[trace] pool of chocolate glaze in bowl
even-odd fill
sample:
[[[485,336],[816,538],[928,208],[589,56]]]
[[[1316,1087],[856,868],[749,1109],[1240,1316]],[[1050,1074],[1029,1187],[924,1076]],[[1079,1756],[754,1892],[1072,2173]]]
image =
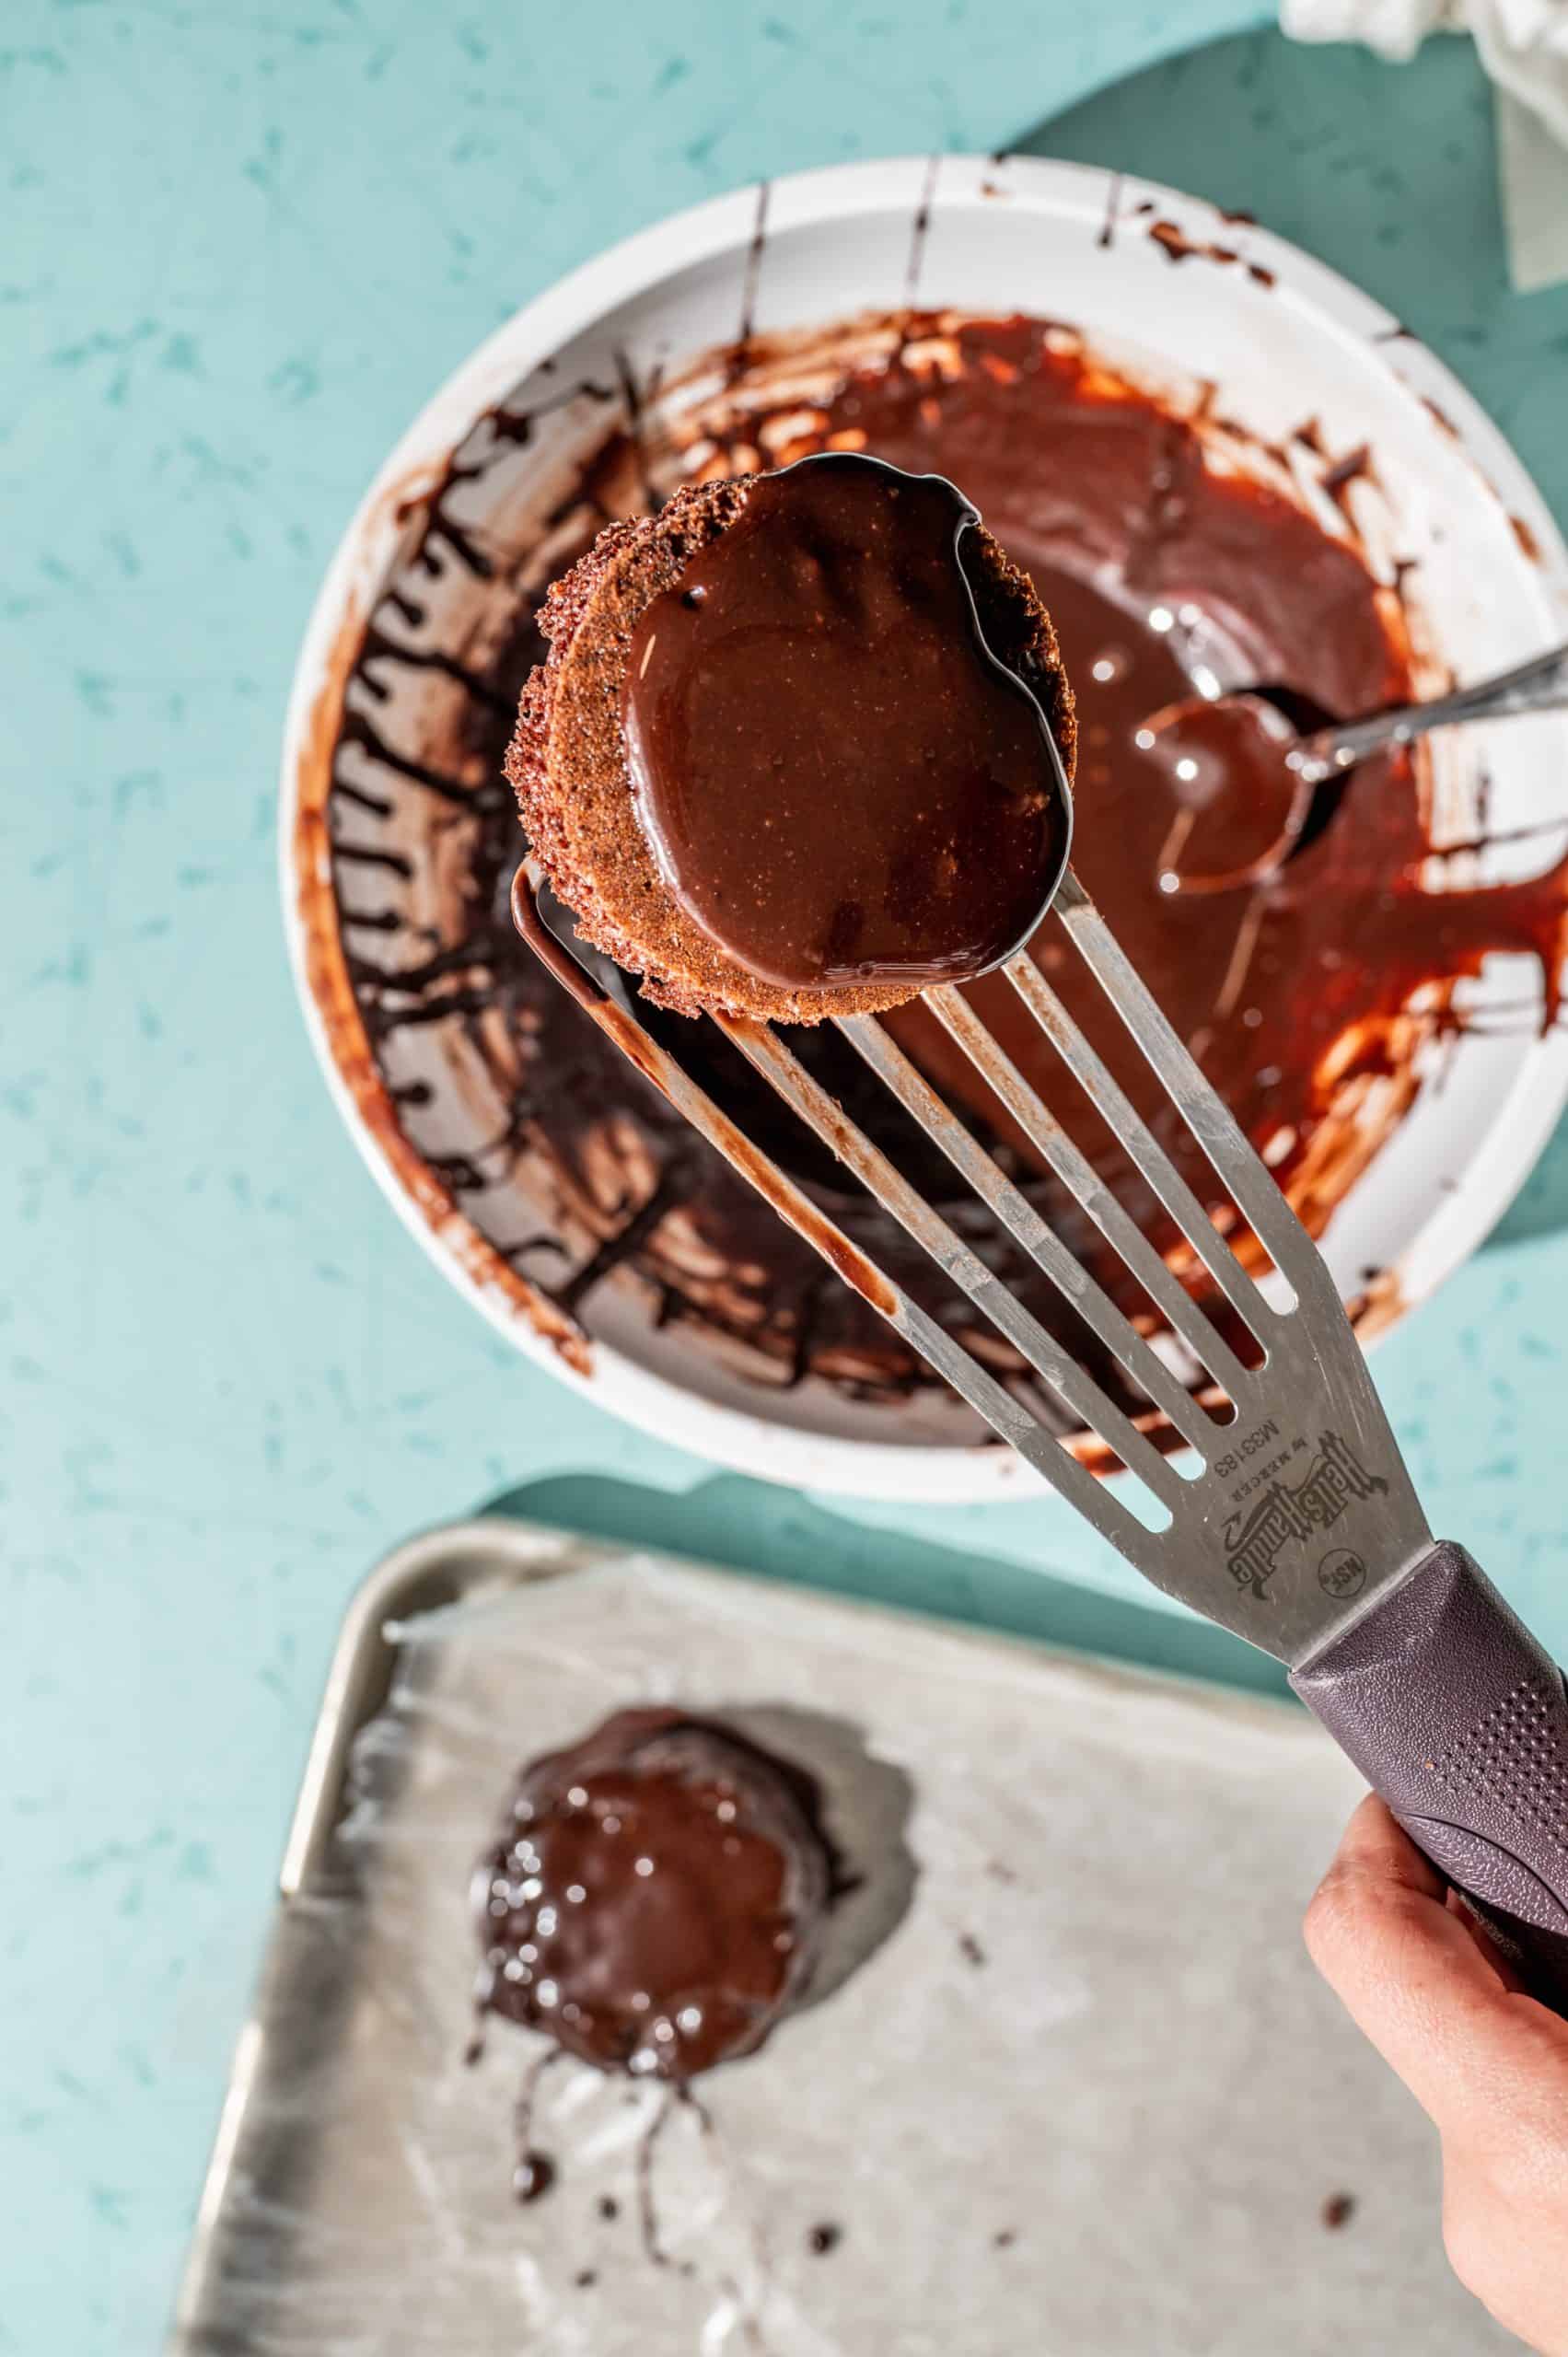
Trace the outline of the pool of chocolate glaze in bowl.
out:
[[[1040,586],[1080,700],[1077,865],[1089,889],[1317,1233],[1421,1090],[1423,1057],[1466,1021],[1457,988],[1493,949],[1525,950],[1555,976],[1564,900],[1562,869],[1503,887],[1431,890],[1430,800],[1402,758],[1367,765],[1321,840],[1268,886],[1199,899],[1160,891],[1176,811],[1168,781],[1133,741],[1149,712],[1199,688],[1265,679],[1348,714],[1410,692],[1416,670],[1397,579],[1377,584],[1356,537],[1310,513],[1301,477],[1342,493],[1330,453],[1253,444],[1209,401],[1167,401],[1049,321],[900,315],[775,346],[759,339],[645,405],[611,382],[558,388],[582,423],[576,469],[541,517],[521,406],[480,421],[436,493],[412,511],[406,550],[356,648],[326,819],[351,1010],[401,1144],[489,1248],[494,1282],[517,1283],[547,1319],[608,1336],[691,1389],[828,1429],[970,1439],[974,1426],[880,1322],[661,1102],[517,941],[506,905],[520,838],[498,767],[521,680],[541,649],[532,617],[545,585],[611,515],[634,512],[683,473],[739,470],[826,447],[858,448],[954,479]],[[649,1015],[650,1025],[872,1256],[1015,1380],[1010,1354],[756,1083],[710,1027]],[[1030,1305],[1056,1315],[1044,1283],[982,1210],[956,1199],[947,1165],[908,1130],[841,1040],[820,1032],[796,1041],[807,1062]],[[1076,1248],[1092,1257],[1095,1241],[922,1008],[892,1018],[898,1034]],[[1005,981],[972,986],[984,1013],[1163,1247],[1174,1240],[1114,1143],[1025,1031]],[[1067,965],[1048,924],[1038,953],[1123,1083],[1226,1225],[1230,1210],[1088,982]],[[1102,1267],[1136,1317],[1142,1300]]]

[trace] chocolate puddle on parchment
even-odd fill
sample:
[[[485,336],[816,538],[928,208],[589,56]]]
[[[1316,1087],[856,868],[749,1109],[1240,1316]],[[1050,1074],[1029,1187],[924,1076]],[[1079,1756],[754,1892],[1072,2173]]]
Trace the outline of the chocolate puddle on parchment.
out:
[[[761,2352],[781,2253],[771,2203],[759,2210],[739,2146],[731,2142],[726,2071],[776,2040],[787,2048],[797,2014],[829,2003],[880,1950],[910,1910],[919,1870],[907,1840],[915,1789],[904,1770],[869,1751],[857,1725],[786,1703],[711,1713],[647,1701],[621,1707],[524,1766],[510,1787],[470,1885],[478,1960],[470,2066],[494,2049],[514,2085],[512,2194],[520,2204],[552,2203],[539,2258],[552,2248],[580,2292],[599,2273],[640,2260],[681,2279],[734,2316],[746,2347]],[[823,2150],[817,2193],[853,2194],[853,2173]],[[803,2223],[802,2239],[816,2257],[828,2249]]]
[[[810,1992],[833,1906],[857,1886],[824,1828],[821,1787],[807,1771],[755,1744],[735,1727],[664,1706],[621,1710],[571,1745],[525,1768],[495,1841],[475,1874],[473,1902],[482,1963],[477,1999],[480,2025],[469,2058],[478,2059],[487,2015],[510,2020],[551,2041],[531,2061],[516,2107],[515,2196],[525,2204],[542,2199],[557,2181],[558,2162],[533,2142],[541,2088],[555,2065],[568,2059],[664,2090],[637,2143],[636,2181],[645,2253],[658,2265],[670,2265],[659,2236],[652,2178],[655,2149],[679,2103],[711,2140],[713,2119],[691,2088],[692,2079],[758,2049]]]
[[[411,520],[411,552],[374,612],[354,666],[327,816],[348,977],[371,1056],[402,1131],[508,1268],[591,1331],[608,1287],[635,1288],[645,1318],[767,1389],[819,1382],[891,1409],[935,1379],[629,1068],[516,937],[506,899],[521,841],[500,765],[522,679],[542,650],[531,619],[547,583],[612,515],[640,511],[655,485],[848,447],[951,476],[1038,584],[1058,629],[1081,718],[1074,864],[1113,928],[1315,1234],[1416,1097],[1418,1051],[1463,1025],[1454,988],[1493,951],[1524,951],[1539,962],[1550,1023],[1562,946],[1565,866],[1524,882],[1435,890],[1423,796],[1403,758],[1365,763],[1322,835],[1273,881],[1226,894],[1171,897],[1156,883],[1175,816],[1169,781],[1132,739],[1151,711],[1200,687],[1265,681],[1350,715],[1412,692],[1400,587],[1376,584],[1353,539],[1334,539],[1281,488],[1212,466],[1204,416],[1178,416],[1045,321],[904,314],[783,347],[753,336],[688,410],[666,394],[656,424],[605,385],[580,389],[588,458],[552,515],[524,523],[484,502],[491,473],[516,463],[529,421],[502,412],[470,435],[440,491]],[[832,1166],[704,1022],[644,1017],[876,1259],[996,1368],[1020,1378],[1011,1353],[865,1199],[844,1193]],[[794,1043],[993,1266],[1037,1309],[1055,1306],[1043,1280],[900,1118],[843,1043],[820,1031]],[[917,1005],[891,1018],[900,1038],[1077,1250],[1095,1260],[1095,1240],[930,1017]],[[988,1021],[1163,1249],[1175,1236],[997,977],[970,987]],[[1073,1012],[1222,1224],[1233,1217],[1200,1154],[1049,923],[1038,951]],[[1147,1306],[1117,1267],[1098,1270],[1136,1318]],[[1109,1389],[1121,1378],[1075,1337]]]

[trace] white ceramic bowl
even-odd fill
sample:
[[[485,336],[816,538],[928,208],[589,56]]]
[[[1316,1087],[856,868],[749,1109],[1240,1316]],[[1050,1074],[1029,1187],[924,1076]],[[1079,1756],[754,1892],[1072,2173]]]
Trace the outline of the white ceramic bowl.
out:
[[[585,1368],[541,1337],[470,1224],[431,1181],[381,1101],[365,1041],[330,1016],[331,960],[319,934],[326,833],[313,826],[343,701],[345,658],[406,537],[406,517],[480,416],[544,369],[540,390],[571,376],[609,375],[619,351],[640,371],[690,358],[734,334],[750,268],[760,331],[815,326],[905,300],[913,269],[919,303],[1066,319],[1132,370],[1160,381],[1217,379],[1227,412],[1265,444],[1316,414],[1330,449],[1374,446],[1388,552],[1420,561],[1418,618],[1434,660],[1469,679],[1568,634],[1568,556],[1545,505],[1502,437],[1450,374],[1366,296],[1261,228],[1219,225],[1207,203],[1083,167],[1022,158],[946,157],[864,164],[803,174],[771,186],[760,266],[753,247],[760,192],[749,188],[661,223],[579,270],[517,314],[437,393],[383,466],[333,560],[310,622],[296,676],[283,770],[284,900],[291,955],[310,1028],[339,1108],[389,1196],[436,1264],[518,1346],[628,1420],[730,1467],[801,1486],[900,1499],[984,1500],[1013,1492],[1038,1478],[996,1446],[935,1445],[938,1430],[882,1439],[884,1416],[835,1402],[762,1394],[714,1371],[693,1380],[632,1323],[598,1333]],[[1378,1270],[1378,1304],[1363,1323],[1367,1338],[1428,1295],[1480,1241],[1526,1177],[1568,1096],[1568,1040],[1513,1027],[1503,1039],[1466,1035],[1334,1213],[1322,1246],[1348,1299]],[[1491,826],[1501,833],[1568,818],[1568,722],[1544,717],[1502,724],[1465,749],[1471,775],[1479,754],[1491,776]],[[1156,216],[1198,245],[1239,246],[1260,273],[1196,258],[1179,268],[1144,231]],[[1550,837],[1496,848],[1487,873],[1534,872],[1554,849]],[[1520,960],[1490,959],[1479,997],[1518,1001]],[[570,462],[566,424],[539,437],[540,470]]]

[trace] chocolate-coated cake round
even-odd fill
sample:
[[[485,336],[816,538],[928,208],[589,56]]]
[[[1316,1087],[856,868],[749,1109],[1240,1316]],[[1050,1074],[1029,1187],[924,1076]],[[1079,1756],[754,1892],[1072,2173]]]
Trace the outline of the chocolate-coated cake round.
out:
[[[1070,818],[1051,737],[1071,774],[1074,711],[1050,620],[1029,579],[1007,559],[950,482],[833,453],[770,474],[681,490],[656,517],[610,527],[552,589],[540,618],[552,652],[526,683],[507,765],[532,850],[584,937],[643,978],[645,994],[668,1006],[796,1022],[895,1006],[932,981],[971,980],[1019,946],[1038,923],[1064,864]]]
[[[619,1712],[574,1745],[537,1759],[523,1771],[505,1829],[478,1874],[475,1892],[484,1963],[482,2006],[540,2031],[592,2066],[681,2081],[757,2048],[805,1989],[832,1892],[831,1852],[816,1821],[809,1779],[730,1729],[668,1708]]]

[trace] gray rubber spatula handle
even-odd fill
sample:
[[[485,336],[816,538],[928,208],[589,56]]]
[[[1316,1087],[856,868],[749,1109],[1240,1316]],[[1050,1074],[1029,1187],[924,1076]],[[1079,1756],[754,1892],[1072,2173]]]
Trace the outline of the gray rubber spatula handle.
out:
[[[1386,1802],[1418,1846],[1488,1922],[1530,1991],[1560,2014],[1568,2014],[1568,1703],[1562,1673],[1530,1635],[1468,1554],[1456,1545],[1440,1541],[1350,1628],[1294,1671],[1290,1683]]]

